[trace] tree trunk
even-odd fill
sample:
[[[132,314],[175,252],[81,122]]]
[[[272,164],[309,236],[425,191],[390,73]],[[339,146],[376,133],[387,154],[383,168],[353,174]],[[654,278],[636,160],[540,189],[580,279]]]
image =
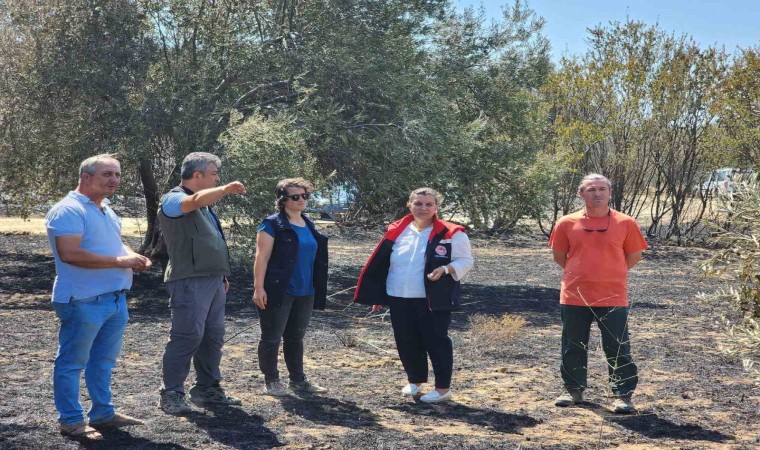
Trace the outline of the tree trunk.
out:
[[[168,258],[164,246],[159,224],[157,218],[157,214],[159,202],[158,188],[150,159],[144,158],[140,160],[139,171],[146,203],[146,208],[147,228],[143,242],[138,251],[140,254],[160,260],[165,268]]]

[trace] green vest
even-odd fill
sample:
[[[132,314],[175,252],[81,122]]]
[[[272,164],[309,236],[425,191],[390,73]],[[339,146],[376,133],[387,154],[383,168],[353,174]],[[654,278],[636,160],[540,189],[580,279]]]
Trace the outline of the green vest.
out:
[[[158,207],[158,217],[163,237],[169,256],[169,260],[164,277],[165,282],[193,277],[214,276],[229,276],[231,272],[228,248],[211,214],[206,207],[195,210],[180,217],[174,218],[164,215],[162,205]],[[181,190],[181,186],[171,191]]]

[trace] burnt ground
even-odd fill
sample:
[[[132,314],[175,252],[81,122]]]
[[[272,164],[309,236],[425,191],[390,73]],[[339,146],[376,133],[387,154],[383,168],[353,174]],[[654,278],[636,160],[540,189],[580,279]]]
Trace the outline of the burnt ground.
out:
[[[592,337],[589,387],[585,406],[560,409],[551,402],[560,391],[558,367],[559,332],[558,287],[560,273],[541,239],[473,240],[476,267],[464,287],[464,310],[454,314],[451,335],[455,345],[454,402],[429,406],[399,395],[406,380],[396,354],[388,318],[367,315],[367,308],[348,306],[356,275],[380,234],[334,236],[331,242],[331,299],[326,311],[315,313],[307,338],[306,368],[311,379],[331,389],[328,395],[277,399],[261,394],[263,379],[258,370],[256,348],[259,335],[256,313],[250,302],[250,269],[237,269],[228,301],[227,341],[222,365],[226,390],[244,400],[241,407],[202,409],[187,418],[168,417],[157,408],[161,358],[169,327],[168,300],[157,270],[136,276],[130,303],[131,319],[112,384],[118,409],[146,420],[146,425],[106,433],[106,439],[91,448],[236,448],[392,449],[421,448],[757,448],[760,444],[760,394],[738,362],[725,359],[718,348],[724,337],[718,322],[729,306],[696,299],[697,292],[714,290],[721,282],[701,279],[697,263],[707,256],[706,250],[655,246],[631,275],[631,338],[641,377],[635,399],[640,412],[627,417],[610,413],[604,364],[596,330]],[[0,235],[0,448],[75,448],[81,445],[58,434],[50,379],[57,341],[57,320],[48,300],[55,270],[44,235]],[[507,313],[523,316],[528,322],[517,337],[503,344],[499,354],[484,353],[471,344],[468,317],[476,313],[499,315]]]

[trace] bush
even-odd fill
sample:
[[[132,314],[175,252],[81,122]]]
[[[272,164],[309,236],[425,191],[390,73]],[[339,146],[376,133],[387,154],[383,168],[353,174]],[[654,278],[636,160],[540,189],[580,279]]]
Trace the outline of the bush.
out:
[[[703,270],[709,275],[729,275],[735,282],[737,286],[719,292],[714,298],[724,299],[729,298],[742,317],[737,321],[723,320],[728,337],[728,343],[722,347],[723,353],[742,360],[746,369],[753,372],[758,383],[760,383],[760,372],[753,368],[760,360],[760,327],[757,322],[760,317],[760,186],[756,181],[738,194],[723,198],[726,214],[724,223],[712,223],[708,225],[715,231],[711,242],[720,248],[717,253],[703,263]]]
[[[242,255],[251,255],[255,246],[256,230],[262,219],[275,211],[274,203],[275,197],[274,188],[280,179],[294,177],[304,177],[319,187],[322,180],[318,178],[314,169],[314,158],[308,153],[302,136],[292,117],[282,115],[272,118],[257,114],[252,115],[243,120],[239,114],[232,114],[231,121],[238,123],[226,131],[219,140],[225,145],[225,157],[223,163],[225,182],[239,179],[246,187],[248,195],[238,196],[230,196],[222,202],[219,209],[225,219],[229,219],[232,223],[230,238],[239,248]]]
[[[513,340],[520,332],[526,323],[525,319],[517,315],[505,314],[501,317],[477,314],[470,317],[470,328],[469,332],[470,338],[470,351],[475,355],[486,355],[498,356],[503,355]]]

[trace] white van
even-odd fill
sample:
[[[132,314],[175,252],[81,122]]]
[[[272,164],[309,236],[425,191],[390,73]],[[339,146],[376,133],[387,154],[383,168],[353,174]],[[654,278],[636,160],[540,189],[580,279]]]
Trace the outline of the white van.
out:
[[[742,183],[752,181],[754,173],[753,169],[722,168],[714,170],[703,178],[702,182],[694,188],[695,193],[705,195],[712,195],[716,194],[721,195],[731,194],[741,189]]]

